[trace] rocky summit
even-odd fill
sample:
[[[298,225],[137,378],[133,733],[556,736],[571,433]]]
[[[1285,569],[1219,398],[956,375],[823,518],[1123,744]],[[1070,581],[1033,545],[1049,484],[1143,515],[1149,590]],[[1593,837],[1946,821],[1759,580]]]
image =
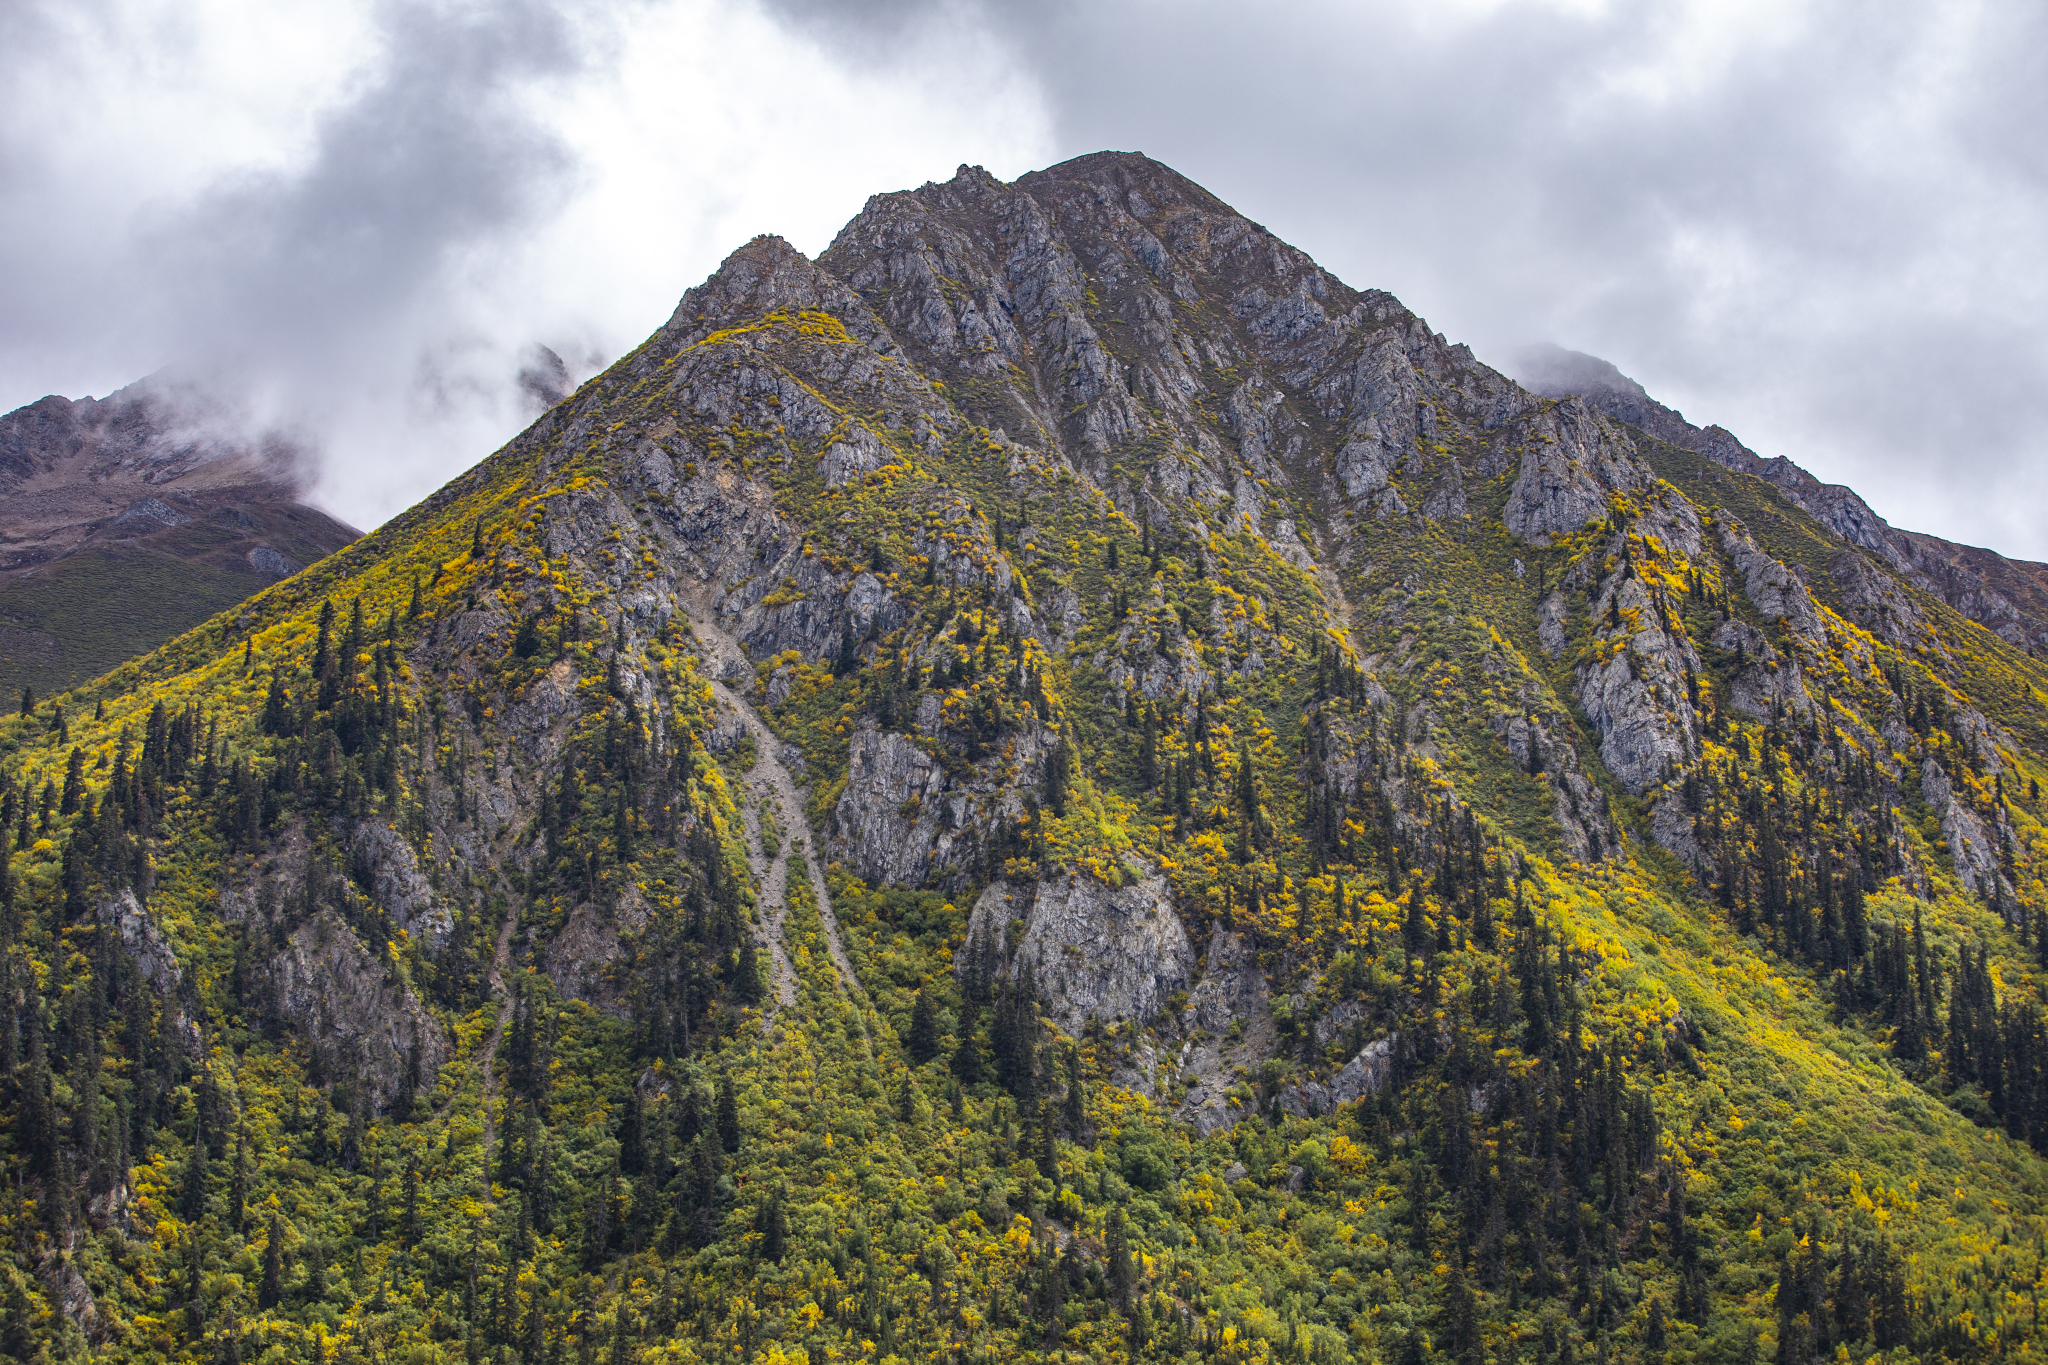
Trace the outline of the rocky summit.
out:
[[[1723,458],[1649,407],[1522,388],[1381,292],[1354,289],[1180,175],[1139,155],[1100,153],[1002,183],[981,170],[872,200],[815,262],[772,236],[742,246],[641,346],[417,509],[146,655],[0,725],[5,862],[3,1351],[20,1360],[677,1361],[1884,1361],[2036,1359],[2048,1100],[2043,1008],[2048,670],[2017,637],[1784,481]]]

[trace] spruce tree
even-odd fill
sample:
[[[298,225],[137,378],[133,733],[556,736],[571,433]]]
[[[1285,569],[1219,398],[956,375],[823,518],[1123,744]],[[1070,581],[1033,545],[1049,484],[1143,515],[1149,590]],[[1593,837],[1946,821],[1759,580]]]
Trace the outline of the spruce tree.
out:
[[[939,1036],[936,1015],[926,988],[920,986],[914,1001],[907,1048],[914,1063],[920,1065],[930,1062],[939,1054]]]
[[[266,1309],[276,1308],[281,1301],[283,1290],[283,1229],[280,1215],[273,1213],[269,1224],[261,1278],[257,1300],[259,1308]]]
[[[238,1235],[243,1231],[249,1174],[246,1127],[238,1129],[234,1158],[234,1168],[229,1192],[228,1225]]]
[[[726,1153],[736,1153],[739,1148],[741,1134],[735,1092],[730,1073],[721,1077],[716,1120],[720,1145]]]

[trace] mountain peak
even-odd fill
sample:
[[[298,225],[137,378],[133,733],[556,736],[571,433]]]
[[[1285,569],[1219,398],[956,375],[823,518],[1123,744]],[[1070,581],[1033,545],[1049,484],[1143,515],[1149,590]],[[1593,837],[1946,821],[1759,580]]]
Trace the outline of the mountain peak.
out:
[[[734,251],[643,346],[416,509],[116,672],[0,721],[0,1188],[8,1192],[10,1354],[155,1360],[551,1358],[1297,1361],[1562,1360],[2034,1360],[2020,1305],[2039,1289],[2048,1125],[2042,926],[2048,923],[2048,670],[1771,485],[1702,454],[1721,440],[1580,357],[1574,394],[1549,402],[1476,361],[1382,291],[1355,289],[1157,162],[1109,152],[1002,183],[980,171],[870,200],[816,261],[767,236]],[[191,533],[179,501],[131,499],[124,535]]]

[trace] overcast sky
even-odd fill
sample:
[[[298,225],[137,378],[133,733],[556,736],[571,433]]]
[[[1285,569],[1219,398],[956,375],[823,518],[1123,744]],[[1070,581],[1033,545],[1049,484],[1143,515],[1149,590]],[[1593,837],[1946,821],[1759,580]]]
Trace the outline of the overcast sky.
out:
[[[2048,559],[2048,17],[2031,4],[1579,3],[1306,4],[787,0],[384,0],[282,7],[208,0],[18,0],[0,8],[0,407],[52,393],[102,394],[164,364],[232,367],[269,421],[293,423],[324,453],[317,499],[359,525],[374,525],[490,451],[527,420],[513,378],[527,346],[547,343],[583,375],[638,342],[735,245],[770,230],[815,254],[869,194],[944,178],[965,161],[1005,177],[1103,147],[1144,151],[1181,169],[1357,286],[1383,287],[1497,364],[1526,341],[1549,340],[1606,357],[1689,416],[1856,488],[1896,524]]]

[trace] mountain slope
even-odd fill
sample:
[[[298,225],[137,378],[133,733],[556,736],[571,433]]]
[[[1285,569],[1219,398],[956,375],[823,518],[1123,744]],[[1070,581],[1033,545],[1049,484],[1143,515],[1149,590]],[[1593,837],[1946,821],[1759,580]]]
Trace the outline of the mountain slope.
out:
[[[1580,397],[1603,413],[1669,443],[1705,455],[1728,468],[1773,483],[1790,501],[1851,544],[1875,553],[1908,580],[2031,654],[2048,647],[2048,565],[2011,559],[1986,549],[1960,545],[1929,534],[1895,529],[1845,486],[1825,484],[1784,456],[1764,460],[1719,426],[1695,427],[1674,410],[1655,402],[1640,385],[1598,358],[1552,346],[1531,347],[1517,358],[1516,370],[1532,392],[1553,398]]]
[[[224,425],[218,402],[190,383],[156,375],[100,400],[48,397],[0,418],[0,636],[0,693],[15,698],[25,686],[43,694],[87,679],[166,640],[353,539],[358,533],[299,501],[296,451],[276,437],[260,444],[218,434]]]
[[[2032,1358],[2048,1103],[2038,981],[2047,669],[1824,527],[1770,484],[1495,374],[1383,293],[1354,291],[1164,166],[1106,153],[1001,184],[980,171],[872,201],[815,263],[771,237],[743,246],[643,345],[419,508],[157,651],[0,728],[12,865],[5,962],[10,1351],[180,1358],[629,1359],[1627,1359]]]

